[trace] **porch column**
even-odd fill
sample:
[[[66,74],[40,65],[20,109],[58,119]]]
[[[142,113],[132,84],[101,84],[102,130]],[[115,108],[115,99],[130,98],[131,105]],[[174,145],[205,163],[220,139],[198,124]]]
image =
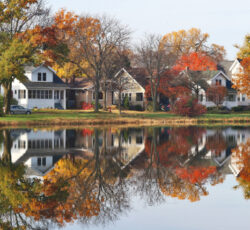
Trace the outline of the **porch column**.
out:
[[[55,100],[54,97],[55,93],[54,90],[55,92],[54,88],[52,91],[52,95],[53,107],[55,110]]]
[[[65,88],[63,92],[64,94],[63,106],[65,110],[67,109],[66,106],[66,90]]]

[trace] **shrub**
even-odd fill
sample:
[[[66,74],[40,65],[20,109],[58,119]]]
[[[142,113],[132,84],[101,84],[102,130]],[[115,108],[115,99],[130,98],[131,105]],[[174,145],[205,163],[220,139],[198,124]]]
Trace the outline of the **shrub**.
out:
[[[247,106],[236,106],[238,107],[234,107],[231,109],[235,112],[240,112],[245,111],[245,107]]]
[[[175,105],[174,112],[179,115],[193,117],[202,115],[203,114],[207,112],[206,107],[198,103],[198,100],[192,96],[184,96],[186,97],[181,97],[176,103]]]
[[[146,110],[150,112],[153,112],[153,102],[152,101],[148,101],[146,105]],[[160,110],[160,107],[158,103],[157,103],[156,107],[157,111]]]
[[[133,105],[135,106],[130,106],[129,110],[130,108],[130,110],[143,111],[144,110],[142,106],[140,105]]]
[[[18,101],[14,98],[11,98],[11,105],[18,105]]]
[[[86,110],[88,110],[93,109],[93,105],[89,103],[83,102],[81,102],[81,109]]]
[[[128,110],[130,108],[129,105],[129,99],[127,95],[126,95],[123,100],[123,104],[122,102],[123,108]]]
[[[99,102],[98,104],[98,108],[101,109],[102,109],[102,106]],[[94,109],[95,107],[95,102],[92,102],[91,104],[93,107]]]

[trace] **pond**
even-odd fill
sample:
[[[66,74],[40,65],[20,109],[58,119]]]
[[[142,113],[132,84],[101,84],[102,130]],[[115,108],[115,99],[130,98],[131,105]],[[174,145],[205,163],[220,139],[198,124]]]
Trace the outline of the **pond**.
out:
[[[6,129],[0,131],[0,223],[1,229],[89,229],[148,229],[195,230],[250,229],[249,217],[250,179],[250,127],[176,127],[120,128],[112,127],[108,128],[49,129]]]

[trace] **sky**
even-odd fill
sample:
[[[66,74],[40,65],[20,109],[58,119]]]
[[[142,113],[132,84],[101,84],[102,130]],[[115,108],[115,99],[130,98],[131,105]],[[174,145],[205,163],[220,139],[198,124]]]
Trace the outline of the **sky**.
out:
[[[46,0],[54,12],[62,8],[80,14],[102,15],[107,14],[120,20],[122,24],[128,25],[133,32],[132,36],[134,43],[146,34],[150,33],[161,34],[163,35],[170,32],[195,27],[201,29],[201,31],[210,35],[208,42],[224,46],[227,52],[226,58],[231,60],[236,57],[237,51],[233,44],[242,44],[244,40],[244,36],[250,32],[250,0]]]

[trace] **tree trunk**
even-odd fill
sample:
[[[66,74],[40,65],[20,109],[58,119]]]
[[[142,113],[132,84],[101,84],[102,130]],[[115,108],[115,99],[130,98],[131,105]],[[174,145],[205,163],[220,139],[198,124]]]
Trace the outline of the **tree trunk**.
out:
[[[104,110],[107,111],[107,91],[105,86],[104,91]]]
[[[100,90],[99,80],[100,79],[96,78],[96,80],[95,84],[96,82],[95,87],[95,112],[99,112],[99,88]]]
[[[152,99],[153,99],[153,112],[156,112],[157,110],[157,92],[155,92],[155,93]]]
[[[12,95],[12,82],[8,82],[3,84],[4,92],[4,100],[5,114],[10,114],[10,107]]]
[[[119,91],[119,113],[121,116],[121,91]]]

